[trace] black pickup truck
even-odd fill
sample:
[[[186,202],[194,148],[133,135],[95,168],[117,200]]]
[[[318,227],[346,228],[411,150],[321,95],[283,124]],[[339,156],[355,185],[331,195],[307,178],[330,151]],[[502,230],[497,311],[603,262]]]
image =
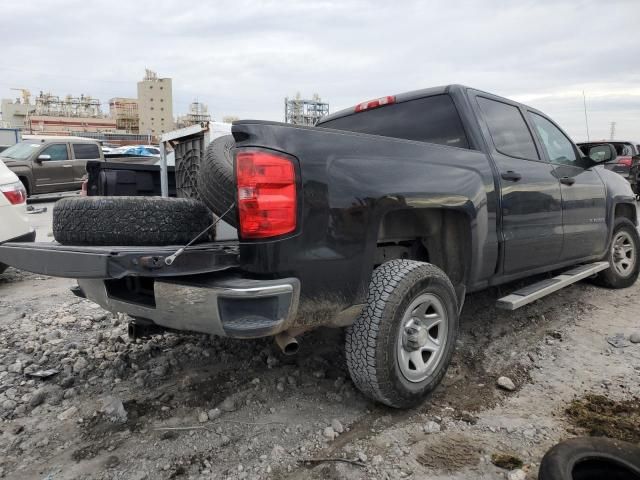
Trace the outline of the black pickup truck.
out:
[[[197,243],[185,248],[181,240],[168,246],[166,237],[155,246],[102,246],[81,240],[73,244],[0,245],[0,261],[29,271],[78,279],[79,293],[112,311],[165,327],[240,338],[273,336],[286,354],[296,350],[296,335],[319,326],[346,327],[346,358],[353,381],[369,397],[399,409],[419,403],[442,379],[454,350],[460,312],[467,293],[543,272],[563,271],[499,300],[498,305],[511,310],[588,276],[610,289],[632,286],[639,272],[637,216],[633,192],[623,177],[596,165],[616,157],[610,145],[595,145],[586,157],[554,122],[534,108],[464,86],[452,85],[380,98],[331,115],[312,128],[264,121],[241,121],[234,124],[235,205],[230,205],[239,240]],[[187,199],[159,199],[172,214],[170,226],[192,227],[192,221],[172,211],[171,203]],[[105,204],[109,222],[120,222],[113,201],[96,196],[91,212]],[[68,199],[60,215],[69,213],[86,199]],[[129,210],[121,225],[133,225]],[[158,217],[157,208],[146,217]]]

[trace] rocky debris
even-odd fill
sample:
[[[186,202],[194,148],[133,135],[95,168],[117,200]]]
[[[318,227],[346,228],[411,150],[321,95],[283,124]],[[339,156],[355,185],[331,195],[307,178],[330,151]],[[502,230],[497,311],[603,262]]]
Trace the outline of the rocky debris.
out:
[[[74,406],[72,406],[61,413],[57,416],[58,420],[65,421],[71,419],[76,416],[78,412],[78,408]]]
[[[281,459],[286,453],[285,449],[280,445],[276,444],[272,447],[271,452],[271,459],[276,461]]]
[[[526,480],[526,473],[524,470],[520,469],[516,469],[507,473],[507,480]]]
[[[215,409],[210,409],[207,413],[208,418],[211,422],[212,421],[216,420],[221,416],[222,412],[219,408],[213,408]]]
[[[636,344],[640,343],[640,332],[633,332],[629,337],[629,341],[632,343]]]
[[[29,401],[29,405],[32,407],[35,407],[43,403],[46,397],[46,389],[42,388],[39,388],[33,392]]]
[[[441,430],[441,425],[434,421],[428,421],[423,425],[423,429],[424,433],[429,434],[439,433]]]
[[[89,365],[88,361],[83,357],[79,357],[73,365],[73,372],[77,374],[84,374],[87,369]]]
[[[120,463],[120,458],[114,455],[110,455],[106,460],[104,464],[105,468],[110,469],[116,468]]]
[[[229,396],[220,404],[219,409],[224,412],[233,412],[237,410],[237,406],[236,401],[233,396]]]
[[[328,439],[329,440],[333,440],[340,435],[330,426],[324,428],[323,433],[324,437]]]
[[[498,378],[497,382],[497,386],[505,390],[509,391],[513,391],[517,388],[516,387],[514,383],[510,378],[505,376],[502,376]]]
[[[207,412],[200,412],[198,416],[198,421],[201,423],[205,423],[209,421],[209,418]]]
[[[14,373],[21,374],[23,370],[23,366],[22,362],[18,361],[16,361],[16,362],[10,365],[9,366],[7,370],[10,373]]]
[[[101,399],[102,406],[101,411],[108,419],[114,422],[118,422],[123,423],[127,421],[128,415],[126,410],[121,400],[114,396],[108,396]]]
[[[331,422],[331,426],[336,433],[341,434],[344,432],[344,428],[342,424],[339,420],[335,419],[334,418]]]

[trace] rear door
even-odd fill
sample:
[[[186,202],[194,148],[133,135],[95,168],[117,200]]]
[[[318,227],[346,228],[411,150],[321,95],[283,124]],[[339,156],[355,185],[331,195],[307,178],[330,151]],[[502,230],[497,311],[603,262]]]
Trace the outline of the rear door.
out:
[[[101,161],[100,149],[97,143],[72,143],[73,157],[73,183],[75,188],[80,188],[84,177],[86,174],[86,163],[90,160]]]
[[[554,175],[560,180],[562,197],[564,242],[561,255],[562,260],[579,259],[601,254],[605,251],[608,238],[608,231],[606,221],[606,194],[604,184],[597,172],[590,168],[592,164],[579,154],[578,150],[567,136],[549,119],[535,112],[529,111],[529,115],[546,157],[554,167]]]
[[[33,170],[33,174],[35,181],[37,194],[63,191],[70,188],[73,182],[73,167],[70,154],[67,143],[52,143],[43,148],[37,155],[32,162]],[[49,156],[50,159],[37,160],[44,155]]]
[[[554,168],[538,151],[523,111],[518,105],[487,94],[477,94],[474,108],[478,108],[478,117],[492,157],[498,170],[501,199],[503,254],[503,273],[507,275],[522,272],[557,263],[561,252],[563,239],[561,194],[559,181],[554,174]]]

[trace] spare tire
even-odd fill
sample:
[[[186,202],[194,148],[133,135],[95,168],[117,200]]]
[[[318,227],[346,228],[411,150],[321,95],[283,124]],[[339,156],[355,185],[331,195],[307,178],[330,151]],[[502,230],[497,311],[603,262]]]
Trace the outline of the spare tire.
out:
[[[198,172],[197,189],[202,200],[213,212],[219,216],[226,212],[235,200],[235,184],[233,168],[233,150],[235,146],[235,141],[232,135],[224,135],[211,142],[208,146]],[[237,218],[236,209],[232,208],[222,219],[233,227],[237,227]]]
[[[640,447],[627,442],[601,437],[591,437],[587,438],[575,438],[564,441],[551,448],[544,456],[541,462],[538,476],[538,480],[598,480],[602,479],[621,480],[635,480],[640,478]]]
[[[199,200],[180,198],[113,196],[109,197],[91,196],[60,199],[55,205],[53,211],[53,234],[56,241],[66,245],[100,245],[104,246],[127,245],[185,245],[213,223],[212,214]],[[198,241],[208,240],[208,235],[203,235]]]

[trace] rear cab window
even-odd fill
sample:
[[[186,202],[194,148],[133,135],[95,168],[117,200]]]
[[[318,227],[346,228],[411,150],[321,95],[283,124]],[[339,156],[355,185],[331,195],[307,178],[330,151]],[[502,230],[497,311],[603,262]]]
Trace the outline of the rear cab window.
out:
[[[540,160],[540,158],[531,133],[519,108],[515,106],[499,101],[480,96],[478,96],[477,101],[486,123],[495,147],[497,151],[507,156],[529,160]]]
[[[318,124],[319,127],[418,141],[469,149],[469,143],[462,124],[460,117],[451,97],[447,94],[440,94],[388,105],[344,116]]]
[[[75,159],[100,159],[100,153],[99,148],[97,144],[87,143],[74,143],[73,146],[74,155]]]

